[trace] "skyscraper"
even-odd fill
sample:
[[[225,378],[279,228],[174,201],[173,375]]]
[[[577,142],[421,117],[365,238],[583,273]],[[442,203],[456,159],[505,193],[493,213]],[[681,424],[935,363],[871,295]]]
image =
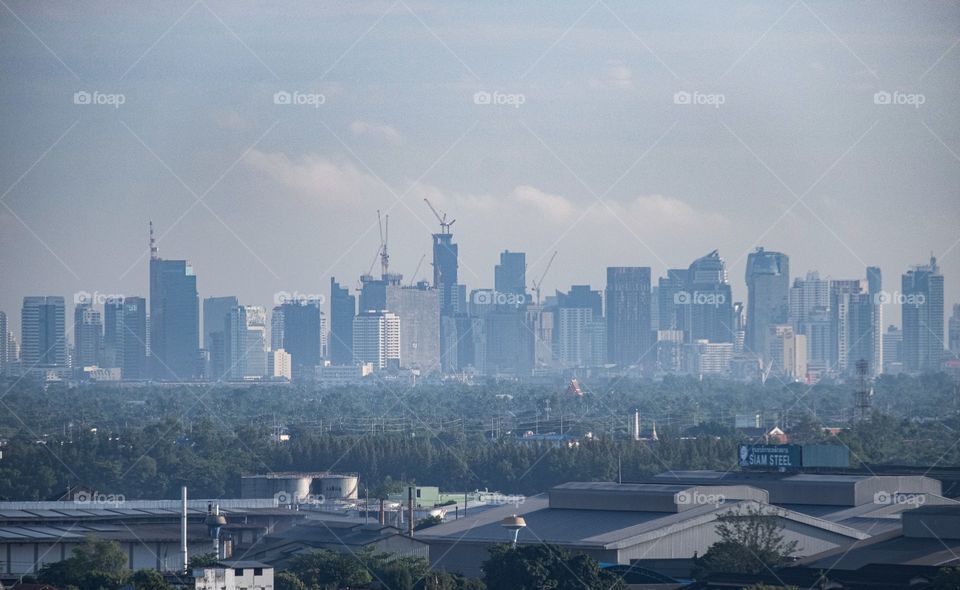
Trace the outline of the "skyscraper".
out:
[[[226,351],[226,336],[225,329],[227,316],[240,304],[236,296],[224,296],[222,297],[209,297],[203,299],[203,323],[204,347],[208,354],[209,362],[206,378],[216,381],[226,377],[231,363],[227,360]]]
[[[609,361],[623,368],[640,364],[648,357],[653,359],[655,355],[653,337],[650,326],[650,313],[651,271],[649,267],[607,267],[606,299],[607,351]]]
[[[74,368],[79,369],[90,366],[99,366],[101,351],[103,343],[103,323],[101,314],[90,302],[77,303],[74,310]]]
[[[321,364],[322,345],[321,334],[324,328],[323,315],[318,300],[311,299],[286,302],[281,305],[283,324],[283,347],[291,356],[292,373],[294,379],[313,378],[315,371],[315,367]]]
[[[446,227],[446,233],[432,234],[433,240],[433,286],[441,292],[441,314],[450,315],[463,311],[464,302],[460,300],[458,285],[458,245],[453,242],[453,236]]]
[[[399,366],[402,361],[401,350],[401,319],[390,311],[373,311],[361,312],[354,318],[353,339],[352,347],[354,356],[353,362],[359,364],[371,363],[375,369],[383,369],[390,365]]]
[[[159,258],[151,224],[150,293],[150,329],[151,373],[155,379],[172,381],[191,380],[200,375],[199,336],[199,299],[194,268],[185,260],[167,260]]]
[[[902,352],[904,370],[914,372],[939,371],[943,357],[944,347],[944,279],[940,271],[935,257],[931,257],[929,264],[915,266],[902,275],[902,306],[903,345]]]
[[[266,310],[258,306],[237,306],[230,309],[224,318],[224,349],[225,365],[224,378],[234,381],[257,379],[263,378],[267,374],[266,337]]]
[[[495,266],[495,290],[500,293],[507,294],[524,295],[526,292],[526,270],[525,253],[519,252],[511,252],[506,250],[500,254],[500,263]]]
[[[721,342],[734,342],[736,338],[736,330],[731,287],[728,281],[726,266],[718,251],[714,251],[694,261],[687,270],[685,290],[674,297],[678,306],[677,311],[680,327],[684,332],[685,342],[690,343],[700,340],[707,340],[712,343]]]
[[[765,251],[762,247],[749,254],[746,267],[745,278],[748,290],[745,351],[766,357],[767,346],[766,339],[772,334],[779,334],[770,330],[770,325],[786,323],[788,319],[790,282],[789,277],[789,257],[779,252]]]
[[[147,354],[148,331],[147,316],[147,300],[142,297],[125,297],[123,301],[122,314],[122,340],[123,344],[122,379],[127,380],[137,380],[146,379],[148,375]]]
[[[676,294],[685,290],[687,276],[687,269],[668,269],[666,277],[660,277],[658,281],[657,298],[655,302],[658,307],[658,330],[677,330],[680,325],[677,310]]]
[[[833,366],[833,334],[830,311],[830,281],[819,277],[818,272],[808,272],[804,279],[796,278],[790,292],[790,305],[789,320],[797,334],[805,336],[806,341],[808,370],[812,374],[820,374]]]
[[[348,287],[343,287],[332,277],[330,283],[330,316],[329,359],[333,365],[348,365],[353,363],[352,343],[353,339],[353,320],[356,314],[356,297],[349,293]]]
[[[48,368],[67,367],[67,357],[65,331],[65,311],[64,298],[60,296],[28,296],[23,299],[21,314],[21,370],[26,373],[36,368]]]
[[[7,317],[5,312],[0,311],[0,375],[5,374],[8,370],[8,350],[9,346]]]
[[[431,287],[425,280],[414,286],[404,286],[393,284],[387,286],[386,301],[386,309],[396,314],[400,321],[400,357],[405,368],[420,369],[424,375],[440,371],[441,302],[440,291]]]
[[[949,320],[948,341],[948,349],[954,359],[960,358],[960,304],[954,304],[952,314]]]

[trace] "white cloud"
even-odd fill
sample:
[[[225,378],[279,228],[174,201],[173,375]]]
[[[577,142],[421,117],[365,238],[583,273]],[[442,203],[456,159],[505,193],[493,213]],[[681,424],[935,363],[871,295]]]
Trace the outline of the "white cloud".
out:
[[[350,125],[350,129],[354,136],[360,137],[365,136],[377,139],[392,145],[399,145],[403,142],[400,134],[394,127],[387,125],[379,125],[360,120],[355,120]]]
[[[277,152],[265,152],[254,149],[246,156],[245,163],[253,170],[264,174],[275,181],[303,196],[314,198],[324,203],[353,202],[360,200],[373,201],[383,197],[385,189],[376,179],[347,162],[336,162],[313,153],[292,159],[285,154]]]

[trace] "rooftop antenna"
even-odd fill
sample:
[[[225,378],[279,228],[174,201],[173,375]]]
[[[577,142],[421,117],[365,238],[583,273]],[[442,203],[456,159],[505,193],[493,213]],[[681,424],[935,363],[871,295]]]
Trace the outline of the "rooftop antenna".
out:
[[[424,198],[424,201],[431,210],[437,219],[441,227],[441,234],[450,234],[450,227],[456,222],[455,218],[447,223],[447,216],[446,212],[440,212],[433,206],[427,198]]]
[[[150,255],[151,259],[154,260],[158,259],[158,250],[154,234],[152,219],[149,223],[149,233]]]

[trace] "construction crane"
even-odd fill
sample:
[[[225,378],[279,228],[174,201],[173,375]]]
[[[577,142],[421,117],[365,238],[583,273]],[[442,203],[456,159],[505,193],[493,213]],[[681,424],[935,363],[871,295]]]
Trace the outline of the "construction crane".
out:
[[[554,260],[558,253],[557,251],[554,251],[545,268],[538,280],[534,282],[532,286],[535,292],[536,296],[536,304],[539,305],[541,301],[541,285],[547,273],[550,269]]]
[[[377,211],[380,236],[380,256],[382,272],[382,276],[384,277],[388,274],[389,266],[388,241],[389,223],[389,215],[382,216],[379,208]]]
[[[425,252],[421,257],[411,278],[410,284],[411,286],[415,284],[419,271],[426,256]]]
[[[456,222],[455,218],[447,223],[447,214],[444,212],[439,212],[430,202],[427,198],[423,199],[437,219],[441,227],[441,234],[450,234],[450,227]]]

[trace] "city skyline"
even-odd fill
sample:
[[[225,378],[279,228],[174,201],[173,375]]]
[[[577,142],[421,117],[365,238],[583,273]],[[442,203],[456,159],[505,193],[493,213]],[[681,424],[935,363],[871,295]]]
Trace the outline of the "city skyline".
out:
[[[438,228],[422,197],[457,220],[461,284],[492,284],[492,269],[502,249],[528,253],[528,276],[537,276],[555,250],[561,254],[544,284],[544,293],[583,283],[601,285],[606,265],[650,266],[656,277],[716,248],[727,258],[730,276],[742,276],[755,245],[789,254],[796,277],[811,269],[833,279],[860,276],[863,266],[878,265],[891,277],[933,254],[943,266],[946,302],[958,301],[956,114],[955,12],[945,3],[889,7],[889,18],[874,18],[865,7],[742,3],[732,8],[675,6],[659,11],[615,3],[561,7],[548,16],[531,9],[461,7],[463,12],[427,3],[279,11],[215,4],[112,9],[136,34],[121,36],[77,7],[13,3],[2,25],[11,45],[4,72],[17,78],[0,118],[13,138],[0,165],[4,207],[0,207],[0,306],[17,332],[19,297],[32,293],[146,293],[147,250],[140,228],[148,218],[157,221],[163,256],[188,259],[200,270],[204,295],[232,294],[262,304],[277,290],[322,292],[330,277],[353,276],[368,265],[376,244],[376,209],[391,214],[393,269],[409,276]],[[402,34],[406,40],[404,52],[384,53],[384,41]],[[284,93],[319,97],[313,104],[283,104]],[[734,299],[746,302],[746,287],[734,280]]]

